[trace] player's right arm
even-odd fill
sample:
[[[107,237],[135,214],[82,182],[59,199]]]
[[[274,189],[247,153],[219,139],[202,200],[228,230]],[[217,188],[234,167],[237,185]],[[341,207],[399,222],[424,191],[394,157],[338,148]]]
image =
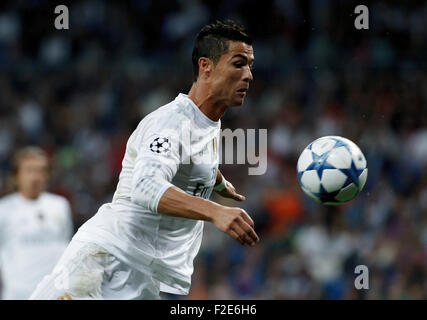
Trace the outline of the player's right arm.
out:
[[[190,219],[203,220],[211,222],[220,230],[228,234],[243,245],[247,244],[252,246],[260,240],[254,229],[254,222],[244,210],[240,208],[223,206],[214,202],[198,197],[189,195],[175,186],[170,186],[165,192],[160,199],[158,206],[158,212],[168,215],[186,218]]]
[[[155,213],[191,219],[210,221],[220,230],[228,234],[241,243],[251,245],[258,241],[258,237],[255,232],[253,221],[243,209],[223,206],[202,198],[190,195],[172,184],[171,182],[177,171],[181,160],[181,151],[187,147],[182,145],[179,130],[173,130],[173,121],[163,118],[159,119],[151,119],[140,128],[140,132],[130,139],[131,151],[136,154],[136,158],[132,176],[131,201],[146,208]],[[160,150],[158,141],[167,141]]]

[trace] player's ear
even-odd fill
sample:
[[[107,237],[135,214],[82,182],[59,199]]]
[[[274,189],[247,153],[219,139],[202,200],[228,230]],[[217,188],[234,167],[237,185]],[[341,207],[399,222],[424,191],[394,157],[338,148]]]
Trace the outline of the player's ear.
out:
[[[199,76],[208,77],[209,77],[213,69],[213,62],[211,59],[204,57],[200,57],[198,61],[199,69]]]

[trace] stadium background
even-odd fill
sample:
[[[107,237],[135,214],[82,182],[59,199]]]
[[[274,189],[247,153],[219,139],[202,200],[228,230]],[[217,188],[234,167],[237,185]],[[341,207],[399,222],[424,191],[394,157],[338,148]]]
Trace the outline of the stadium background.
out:
[[[264,176],[247,176],[248,165],[223,165],[220,170],[248,198],[242,205],[254,219],[262,241],[254,248],[245,248],[207,223],[201,251],[196,259],[192,289],[188,297],[164,296],[172,299],[427,299],[427,147],[426,2],[366,1],[370,11],[370,30],[354,29],[355,1],[271,1],[211,1],[183,0],[179,1],[130,1],[124,2],[85,1],[61,2],[70,8],[70,30],[54,29],[54,5],[45,1],[17,1],[0,5],[0,195],[7,194],[7,175],[13,151],[22,146],[36,144],[46,149],[54,162],[49,190],[66,196],[72,203],[74,223],[76,228],[93,215],[102,203],[111,201],[116,185],[127,138],[144,115],[172,99],[180,92],[188,92],[191,85],[191,53],[194,36],[202,25],[216,19],[235,18],[245,25],[253,36],[255,57],[254,80],[243,107],[229,111],[223,120],[223,128],[268,128],[268,169]],[[317,137],[331,134],[345,136],[358,144],[367,158],[369,170],[367,185],[357,199],[347,204],[331,208],[317,205],[301,193],[296,178],[296,160],[305,146]],[[370,272],[370,290],[354,290],[355,265],[367,265]],[[232,205],[237,203],[213,197],[215,201]]]

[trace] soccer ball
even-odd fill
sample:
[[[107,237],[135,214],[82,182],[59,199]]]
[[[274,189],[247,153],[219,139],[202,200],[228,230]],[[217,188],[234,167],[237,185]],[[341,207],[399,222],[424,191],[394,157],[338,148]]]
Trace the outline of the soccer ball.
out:
[[[338,136],[324,136],[310,143],[303,151],[298,159],[297,168],[298,181],[303,191],[309,196],[319,202],[326,205],[337,205],[352,200],[363,188],[366,182],[368,173],[367,162],[363,154],[357,145],[348,139]]]

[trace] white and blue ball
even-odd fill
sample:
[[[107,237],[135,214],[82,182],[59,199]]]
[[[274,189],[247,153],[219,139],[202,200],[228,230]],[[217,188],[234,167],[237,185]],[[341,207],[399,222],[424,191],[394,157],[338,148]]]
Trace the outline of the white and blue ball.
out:
[[[326,136],[318,139],[309,144],[303,151],[298,160],[297,167],[298,181],[303,191],[309,196],[317,201],[326,205],[337,205],[352,200],[363,188],[366,182],[368,173],[367,162],[364,155],[357,145],[348,139],[338,136]]]

